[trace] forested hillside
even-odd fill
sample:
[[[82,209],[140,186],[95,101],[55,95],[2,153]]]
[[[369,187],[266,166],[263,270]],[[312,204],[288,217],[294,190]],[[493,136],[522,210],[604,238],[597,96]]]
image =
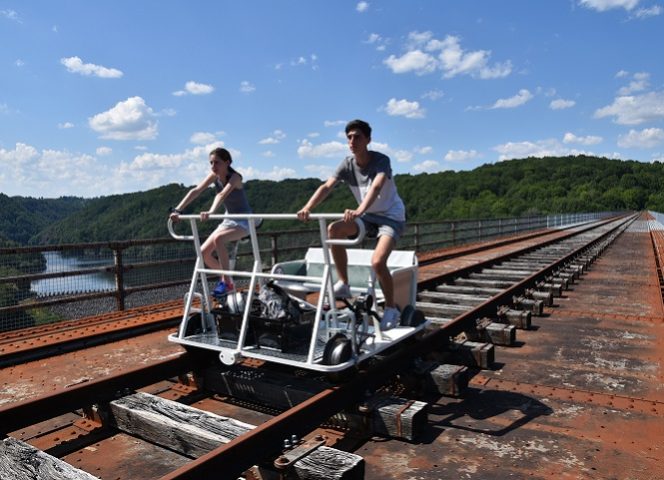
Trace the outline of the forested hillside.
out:
[[[73,197],[63,197],[55,199],[50,199],[23,197],[8,197],[0,192],[0,235],[10,240],[23,244],[27,243],[32,236],[52,224],[61,220],[82,209],[90,200]]]
[[[532,158],[488,164],[469,171],[395,176],[399,192],[406,203],[408,220],[427,220],[521,216],[527,214],[561,213],[627,209],[632,210],[651,209],[664,212],[664,165],[584,156],[557,158]],[[148,191],[83,200],[75,199],[41,200],[0,195],[0,234],[24,244],[29,238],[32,243],[62,243],[163,237],[167,235],[165,225],[168,207],[176,204],[191,187],[172,184]],[[300,209],[321,182],[317,179],[289,179],[278,182],[255,180],[246,183],[247,193],[255,212],[293,213]],[[347,188],[339,186],[317,212],[338,212],[355,204]],[[186,210],[188,214],[208,207],[214,194],[211,190]],[[263,229],[286,228],[282,222],[277,225],[267,222]],[[298,222],[293,222],[288,228],[303,226]]]

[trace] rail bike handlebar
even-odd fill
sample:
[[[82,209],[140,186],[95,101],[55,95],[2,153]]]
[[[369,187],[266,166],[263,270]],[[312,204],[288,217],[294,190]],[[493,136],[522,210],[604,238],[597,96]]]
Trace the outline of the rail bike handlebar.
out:
[[[222,220],[226,219],[239,220],[252,220],[256,222],[260,220],[298,220],[297,214],[210,214],[207,220]],[[365,237],[366,231],[364,224],[359,218],[355,218],[355,222],[358,228],[358,235],[351,239],[326,239],[327,245],[336,245],[351,246],[360,244]],[[321,214],[310,214],[308,219],[313,220],[325,221],[343,219],[343,214],[319,213]],[[175,232],[173,226],[173,220],[169,217],[167,221],[167,227],[170,235],[177,240],[192,240],[195,238],[191,235],[180,235]],[[179,219],[184,220],[197,221],[201,221],[200,214],[187,214],[185,215],[179,215]]]

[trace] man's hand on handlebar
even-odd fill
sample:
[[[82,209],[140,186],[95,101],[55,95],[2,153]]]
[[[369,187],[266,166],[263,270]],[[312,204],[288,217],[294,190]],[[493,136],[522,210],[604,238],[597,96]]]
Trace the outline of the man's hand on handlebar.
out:
[[[309,220],[310,212],[311,214],[310,209],[309,209],[305,207],[298,211],[297,214],[298,219],[302,221],[307,221]]]

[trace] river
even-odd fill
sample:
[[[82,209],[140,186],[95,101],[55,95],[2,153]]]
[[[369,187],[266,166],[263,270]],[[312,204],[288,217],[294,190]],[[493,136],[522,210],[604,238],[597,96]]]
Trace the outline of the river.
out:
[[[116,288],[113,273],[99,272],[83,275],[60,278],[42,279],[31,282],[31,290],[40,296],[60,294],[67,294],[81,292],[90,292],[112,290]],[[112,265],[112,260],[93,260],[76,257],[63,257],[59,251],[48,251],[42,253],[46,259],[46,269],[43,273],[51,273],[71,271],[100,266],[107,266]]]

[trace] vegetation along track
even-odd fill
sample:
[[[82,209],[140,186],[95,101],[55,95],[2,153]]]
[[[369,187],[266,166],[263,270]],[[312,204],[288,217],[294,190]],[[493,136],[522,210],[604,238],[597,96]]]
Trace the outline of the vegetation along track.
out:
[[[0,404],[0,432],[8,436],[3,443],[1,473],[8,476],[14,462],[25,462],[28,457],[48,470],[60,458],[69,461],[102,478],[121,478],[123,455],[109,456],[98,453],[110,448],[102,439],[114,438],[120,432],[164,448],[154,461],[154,452],[141,458],[146,464],[130,466],[141,471],[144,478],[236,478],[243,475],[249,478],[270,478],[270,471],[293,471],[305,478],[330,478],[332,472],[347,472],[334,478],[362,478],[364,465],[360,456],[346,452],[354,436],[378,435],[413,440],[426,419],[426,403],[414,399],[424,389],[433,389],[445,395],[458,395],[466,388],[471,373],[492,366],[494,345],[515,345],[517,329],[529,329],[532,316],[538,314],[583,273],[590,263],[635,219],[631,217],[583,226],[536,242],[460,266],[432,263],[421,269],[417,307],[432,321],[424,336],[392,349],[380,358],[365,363],[338,384],[320,377],[254,363],[227,369],[183,353],[155,364],[93,380],[22,402]],[[245,407],[253,408],[253,421],[231,419],[229,414]],[[32,447],[13,438],[25,439]]]

